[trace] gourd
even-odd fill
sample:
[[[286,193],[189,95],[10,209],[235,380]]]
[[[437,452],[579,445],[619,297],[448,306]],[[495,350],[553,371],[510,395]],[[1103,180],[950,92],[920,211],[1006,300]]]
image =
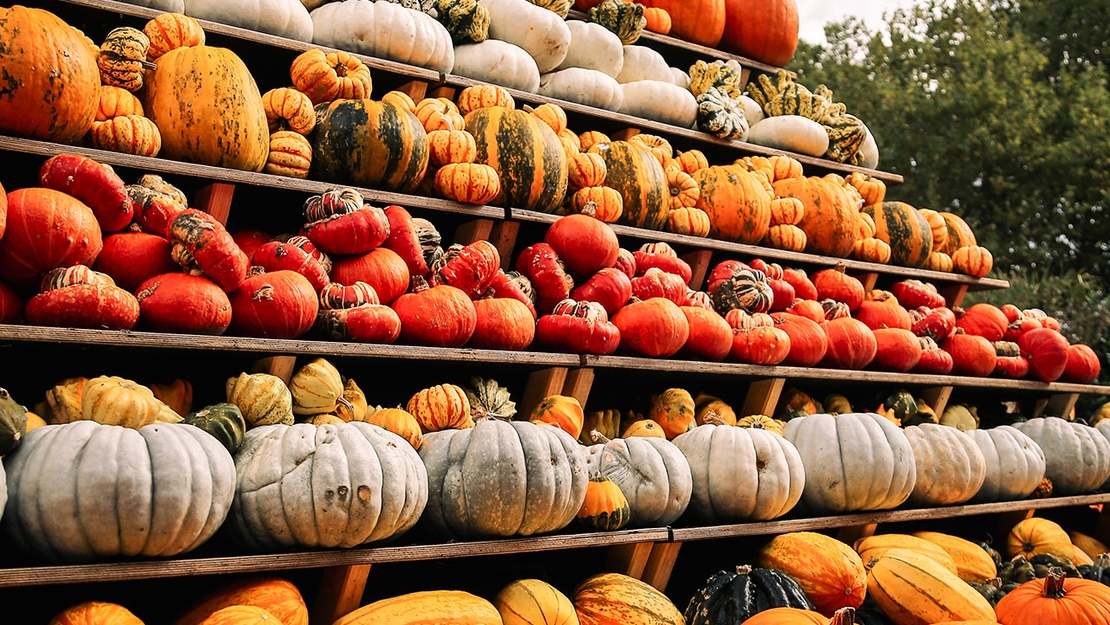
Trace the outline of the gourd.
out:
[[[526,0],[480,0],[490,11],[490,22],[489,33],[491,38],[511,43],[523,49],[533,58],[540,73],[546,73],[555,69],[565,59],[571,40],[571,34],[566,21],[553,12],[537,6]]]
[[[467,43],[456,46],[453,73],[463,76],[518,90],[534,93],[538,90],[540,82],[540,72],[535,61],[525,50],[514,44],[496,39],[487,39],[478,43]]]
[[[344,384],[339,372],[330,362],[323,358],[316,358],[300,367],[291,377],[288,385],[293,401],[292,411],[294,415],[310,415],[333,412],[343,394]]]
[[[959,537],[934,531],[913,531],[913,536],[932,542],[940,547],[950,555],[956,567],[956,574],[965,581],[977,583],[986,583],[992,578],[997,577],[997,566],[989,554],[977,544]]]
[[[115,625],[144,625],[143,621],[136,616],[124,606],[114,603],[102,601],[85,601],[62,610],[51,619],[49,625],[90,625],[102,623],[111,623]]]
[[[600,71],[613,78],[620,75],[625,59],[624,46],[617,35],[597,23],[578,20],[566,22],[572,36],[565,58],[555,69],[580,68]]]
[[[651,80],[641,80],[622,84],[623,98],[622,104],[618,111],[629,115],[641,117],[684,128],[690,128],[695,124],[697,116],[697,103],[690,91],[669,81]]]
[[[708,214],[710,221],[710,236],[740,243],[756,243],[764,236],[770,227],[771,213],[771,198],[763,185],[759,176],[736,165],[714,166],[698,169],[692,175],[699,187],[699,197],[695,206]]]
[[[967,430],[969,434],[979,447],[987,461],[984,483],[972,500],[978,502],[991,502],[1024,499],[1033,493],[1040,484],[1045,475],[1046,461],[1044,452],[1036,442],[1018,429],[1006,424],[992,428]]]
[[[927,261],[933,249],[933,235],[929,223],[916,208],[903,202],[885,201],[879,204],[866,206],[862,211],[872,217],[876,226],[875,237],[888,243],[892,249],[891,262],[898,265],[912,267],[922,267]]]
[[[318,426],[307,424],[258,426],[249,430],[234,460],[237,478],[235,497],[227,523],[240,543],[253,550],[265,551],[296,546],[311,548],[349,548],[398,536],[415,525],[428,499],[427,474],[414,448],[401,437],[375,425],[358,421]]]
[[[990,622],[994,619],[994,610],[983,596],[966,582],[925,555],[906,549],[889,549],[870,568],[867,585],[868,596],[898,625],[912,625],[950,621],[984,620]]]
[[[187,414],[181,422],[199,428],[216,438],[231,454],[235,453],[242,444],[246,429],[246,421],[237,405],[225,402],[206,406],[198,411]]]
[[[605,162],[606,170],[605,184],[621,193],[623,205],[619,223],[636,227],[660,230],[665,226],[669,212],[670,196],[665,173],[659,162],[644,146],[626,141],[599,142],[590,146],[586,152],[601,154]]]
[[[644,436],[631,436],[610,440],[604,439],[588,448],[587,467],[591,474],[598,473],[616,482],[628,500],[632,512],[631,527],[651,527],[670,524],[683,514],[690,503],[693,485],[690,465],[678,447],[664,437]]]
[[[1065,578],[1061,568],[1050,569],[1047,577],[1033,580],[1016,588],[1001,599],[994,609],[999,622],[1009,625],[1031,625],[1051,620],[1058,623],[1096,623],[1110,620],[1110,592],[1105,585],[1093,580],[1070,578]]]
[[[310,13],[313,26],[312,39],[313,43],[418,66],[444,73],[452,72],[455,60],[451,34],[439,21],[427,14],[392,2],[370,2],[355,0],[344,0],[324,4]]]
[[[697,96],[696,100],[698,104],[697,123],[700,129],[719,138],[743,141],[749,131],[749,127],[742,105],[723,90],[716,87],[711,87]]]
[[[314,27],[308,10],[300,0],[261,0],[250,3],[234,3],[217,0],[185,0],[185,15],[200,19],[208,20],[305,42],[312,42]]]
[[[413,592],[394,597],[379,600],[356,609],[335,621],[332,625],[371,625],[375,624],[406,625],[417,625],[430,622],[445,625],[495,625],[502,622],[497,609],[488,600],[466,592],[451,590],[434,590]]]
[[[785,150],[811,156],[822,157],[828,149],[829,140],[827,132],[821,124],[800,115],[781,115],[765,118],[751,125],[747,141],[757,145]]]
[[[859,608],[867,592],[867,574],[860,556],[847,544],[826,535],[809,531],[784,533],[773,538],[760,549],[756,559],[757,566],[779,570],[794,579],[814,604],[816,611],[829,616],[842,607]]]
[[[451,35],[453,42],[460,44],[471,42],[479,43],[488,39],[489,22],[490,18],[488,9],[477,0],[436,0],[435,6],[438,20],[443,24]]]
[[[471,377],[468,386],[463,389],[469,401],[472,414],[479,416],[490,416],[510,421],[517,412],[516,403],[511,398],[509,391],[504,387],[500,386],[496,380],[477,377]]]
[[[823,178],[811,176],[778,180],[772,184],[776,196],[796,198],[802,202],[804,209],[802,220],[797,224],[807,235],[806,252],[845,258],[854,250],[858,236],[858,212],[844,188]],[[767,123],[773,117],[758,123]]]
[[[933,423],[907,426],[904,431],[911,444],[917,468],[917,474],[914,488],[907,501],[912,505],[922,506],[939,505],[954,505],[967,501],[978,492],[986,477],[986,460],[977,444],[968,434],[957,429]]]
[[[174,621],[172,625],[197,625],[219,610],[234,605],[252,606],[264,609],[275,617],[284,625],[308,625],[308,611],[307,606],[297,586],[288,580],[280,577],[264,576],[253,576],[230,583],[221,584],[219,588],[197,603],[186,613]]]
[[[180,424],[158,423],[135,429],[84,421],[42,426],[27,433],[17,451],[5,457],[9,498],[2,529],[10,542],[40,558],[55,562],[89,562],[122,556],[169,557],[193,550],[208,540],[224,521],[231,506],[235,488],[235,467],[230,454],[215,438],[194,427]],[[116,506],[118,501],[128,501],[127,507]]]
[[[237,377],[228,378],[226,385],[226,394],[227,402],[236,405],[240,410],[249,427],[281,423],[288,425],[292,424],[294,419],[292,411],[292,395],[282,379],[274,375],[262,373],[242,373]]]
[[[618,485],[607,477],[597,474],[590,477],[583,503],[576,516],[576,521],[578,525],[592,531],[612,531],[620,529],[627,525],[631,518],[631,509],[627,499]]]
[[[639,45],[624,45],[623,50],[623,60],[620,71],[615,77],[620,84],[646,80],[653,80],[673,84],[673,78],[669,67],[664,57],[657,51],[648,47]]]
[[[740,625],[759,612],[776,607],[788,607],[807,610],[813,610],[814,606],[800,586],[785,573],[773,569],[755,568],[748,565],[736,566],[734,571],[721,570],[711,575],[691,599],[685,610],[686,625]]]
[[[559,428],[523,421],[506,422],[494,419],[480,419],[473,428],[426,433],[419,453],[428,470],[429,498],[422,520],[436,534],[456,538],[507,536],[528,536],[562,529],[573,520],[585,497],[587,478],[585,450],[569,435]]]
[[[586,17],[588,21],[597,22],[617,35],[623,44],[632,44],[637,41],[646,25],[647,21],[644,15],[644,8],[642,4],[624,0],[605,0],[588,10]]]
[[[599,71],[575,67],[572,67],[541,75],[537,94],[610,110],[620,109],[624,94],[620,84],[609,75]]]
[[[683,615],[665,594],[643,581],[620,573],[604,573],[589,577],[577,586],[572,600],[580,623],[650,623],[654,625],[684,625]]]
[[[546,582],[536,579],[521,579],[509,583],[499,591],[492,601],[502,616],[503,625],[530,625],[542,623],[546,625],[578,625],[578,620],[570,599],[556,588]]]

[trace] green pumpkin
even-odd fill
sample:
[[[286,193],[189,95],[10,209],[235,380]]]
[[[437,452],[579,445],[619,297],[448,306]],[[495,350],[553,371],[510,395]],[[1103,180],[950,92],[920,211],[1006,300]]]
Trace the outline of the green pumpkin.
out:
[[[696,97],[698,105],[697,124],[699,129],[722,139],[737,140],[743,140],[748,134],[749,126],[743,106],[739,100],[730,96],[726,91],[718,87],[711,87]]]
[[[435,6],[437,13],[437,18],[451,34],[452,39],[456,44],[467,43],[479,43],[485,41],[488,37],[490,18],[488,9],[477,0],[436,0]]]
[[[912,394],[905,390],[897,390],[881,399],[882,406],[887,410],[893,411],[893,416],[897,419],[904,425],[908,425],[910,421],[916,417],[918,410],[918,405]]]
[[[19,444],[26,431],[27,421],[26,408],[15,401],[5,389],[0,388],[0,457],[13,451]]]
[[[643,14],[645,6],[639,3],[622,0],[603,0],[602,2],[589,9],[587,15],[587,20],[598,23],[618,36],[624,45],[631,45],[637,41],[646,25],[647,21]]]
[[[510,420],[517,413],[516,404],[511,398],[508,389],[499,385],[496,380],[477,377],[471,377],[468,387],[464,389],[470,404],[472,412],[476,417],[478,412],[505,420]]]
[[[926,218],[914,207],[903,202],[885,201],[880,204],[866,206],[861,210],[873,217],[876,227],[875,237],[888,243],[891,248],[891,264],[907,267],[921,267],[925,265],[932,251],[932,230]]]
[[[642,145],[625,141],[614,141],[606,143],[594,143],[587,151],[601,154],[606,164],[605,186],[613,188],[623,196],[623,210],[617,223],[631,226],[661,231],[667,223],[671,197],[666,175],[660,162]]]
[[[492,203],[497,205],[551,213],[561,207],[568,185],[568,166],[566,154],[558,137],[550,126],[526,111],[495,106],[477,109],[465,115],[466,129],[474,137],[477,150],[477,161],[493,167],[500,177],[501,192]]]
[[[362,99],[341,99],[316,106],[317,123],[309,138],[313,151],[311,177],[325,181],[400,192],[412,192],[419,185],[427,170],[429,151],[426,133],[421,123],[412,112],[393,103]]]
[[[689,68],[690,83],[689,88],[694,95],[698,96],[715,87],[721,89],[731,98],[739,98],[743,90],[741,86],[742,82],[741,69],[737,63],[729,63],[719,60],[708,63],[703,60],[699,60]]]
[[[694,595],[685,610],[686,625],[738,625],[763,610],[778,607],[787,607],[814,611],[814,605],[797,582],[783,572],[774,569],[754,568],[748,565],[741,565],[732,570],[722,570],[712,575]]]
[[[207,406],[197,411],[190,413],[184,418],[183,423],[195,426],[203,430],[217,439],[231,454],[235,454],[243,441],[246,428],[246,421],[237,405],[224,402]]]

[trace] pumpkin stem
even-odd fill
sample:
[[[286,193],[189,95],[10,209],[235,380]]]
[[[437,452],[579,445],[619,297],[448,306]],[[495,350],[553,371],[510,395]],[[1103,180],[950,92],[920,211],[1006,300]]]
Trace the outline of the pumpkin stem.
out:
[[[830,625],[853,625],[855,622],[855,609],[851,607],[844,607],[837,610],[834,614],[830,622]]]
[[[728,425],[728,423],[721,417],[717,411],[713,410],[708,410],[703,417],[703,421],[707,424],[722,426]]]
[[[1064,586],[1065,574],[1062,568],[1055,566],[1051,566],[1045,579],[1042,594],[1043,597],[1049,599],[1059,599],[1065,596],[1066,592]]]
[[[997,590],[1000,590],[1003,584],[1003,583],[1000,577],[995,577],[987,580],[986,584]]]
[[[426,279],[420,275],[413,275],[411,282],[411,291],[415,293],[419,293],[429,289],[430,287]]]
[[[736,571],[737,575],[747,575],[751,573],[752,569],[751,565],[744,564],[746,565],[740,565],[736,566]]]
[[[581,209],[580,214],[592,217],[596,217],[597,207],[596,203],[592,200],[588,200],[585,204]]]
[[[592,429],[590,432],[590,437],[595,443],[599,443],[604,444],[610,442],[610,439],[605,436],[599,431],[596,429]]]
[[[868,560],[865,564],[865,568],[868,570],[872,569],[879,559],[878,557],[872,556]]]

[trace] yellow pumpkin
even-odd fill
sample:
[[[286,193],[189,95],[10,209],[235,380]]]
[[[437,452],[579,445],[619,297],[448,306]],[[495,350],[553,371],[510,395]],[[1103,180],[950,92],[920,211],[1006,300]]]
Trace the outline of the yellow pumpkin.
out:
[[[672,439],[696,426],[695,419],[696,414],[694,399],[688,391],[680,388],[670,388],[653,398],[652,405],[649,417],[661,426],[667,438]]]
[[[1070,558],[1073,553],[1071,540],[1065,530],[1058,524],[1050,520],[1039,517],[1032,517],[1018,522],[1012,529],[1007,538],[1007,556],[1011,558],[1022,554],[1027,560],[1038,554],[1046,553],[1059,557]]]
[[[492,602],[501,615],[503,625],[578,625],[579,623],[574,607],[569,598],[553,586],[541,580],[535,579],[520,579],[507,584],[495,597]]]
[[[576,439],[580,436],[584,423],[584,415],[582,406],[576,398],[562,395],[551,395],[546,397],[533,410],[530,417],[530,421],[552,424],[564,430]]]
[[[639,436],[663,438],[667,438],[666,434],[662,427],[654,421],[649,419],[642,419],[633,422],[621,433],[620,438],[627,438]]]
[[[422,443],[423,438],[420,424],[412,414],[400,408],[387,408],[376,411],[364,420],[368,423],[379,426],[400,436],[409,442],[418,451]]]

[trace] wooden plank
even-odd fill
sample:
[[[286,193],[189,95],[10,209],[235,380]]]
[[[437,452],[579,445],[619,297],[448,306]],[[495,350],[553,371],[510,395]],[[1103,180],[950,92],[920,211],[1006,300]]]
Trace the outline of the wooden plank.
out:
[[[653,549],[654,543],[648,542],[620,545],[610,548],[605,567],[605,571],[620,573],[639,579],[643,576],[645,569]]]
[[[616,132],[609,135],[612,140],[626,141],[632,137],[642,133],[639,127],[631,126]]]
[[[426,98],[446,98],[454,102],[456,97],[457,88],[444,84],[440,84],[427,90]]]
[[[565,384],[569,368],[563,367],[551,367],[531,372],[529,376],[523,395],[517,403],[517,414],[526,416],[530,415],[546,396],[561,394]]]
[[[1056,416],[1068,419],[1080,395],[1079,393],[1065,393],[1063,394],[1056,394],[1049,397],[1043,410],[1042,414],[1050,416]]]
[[[509,220],[502,220],[494,223],[492,230],[489,235],[489,240],[498,250],[500,257],[502,270],[509,271],[511,267],[514,258],[513,254],[520,226],[520,222]]]
[[[1106,504],[1098,505],[1100,512],[1099,516],[1092,531],[1092,536],[1105,544],[1110,544],[1110,510],[1108,510]]]
[[[1030,507],[1029,508],[1005,512],[1000,515],[995,531],[993,535],[996,545],[1004,545],[1011,531],[1019,522],[1033,517],[1036,512],[1036,508]],[[1031,501],[1031,505],[1036,505],[1036,501]]]
[[[868,272],[860,273],[855,276],[862,283],[865,293],[868,293],[874,289],[879,277],[879,272],[870,271]]]
[[[453,242],[465,245],[481,240],[488,241],[495,221],[488,219],[477,219],[461,223],[455,230]]]
[[[425,98],[428,86],[428,82],[424,80],[414,80],[406,83],[395,89],[409,96],[415,102],[419,102]]]
[[[939,417],[943,412],[948,403],[954,388],[953,386],[938,386],[925,388],[920,391],[919,397],[935,411]]]
[[[878,524],[874,523],[866,523],[866,524],[846,526],[842,527],[837,533],[837,539],[852,547],[857,540],[864,537],[873,536],[877,530]]]
[[[668,542],[664,543],[656,543],[652,549],[641,580],[654,587],[661,592],[665,591],[682,545],[682,542]]]
[[[579,368],[569,369],[561,393],[563,395],[573,397],[578,400],[581,405],[585,408],[594,379],[594,370],[591,368]]]
[[[680,257],[690,265],[692,276],[688,284],[688,287],[696,291],[703,290],[705,280],[713,254],[713,250],[700,249],[683,255]]]
[[[195,193],[191,203],[193,208],[207,212],[222,224],[226,226],[230,211],[235,188],[233,184],[215,182],[200,189]]]
[[[779,377],[753,381],[750,385],[738,417],[758,414],[772,417],[785,383],[785,378]]]
[[[317,595],[313,603],[309,625],[330,625],[338,619],[361,606],[362,600],[371,566],[370,563],[352,566],[330,567],[324,570]]]
[[[272,356],[263,358],[255,362],[251,372],[258,373],[267,373],[278,377],[288,384],[292,376],[296,370],[296,356],[280,355],[282,356]]]
[[[969,285],[965,283],[960,283],[956,284],[952,284],[938,285],[938,292],[944,297],[948,308],[954,308],[961,305],[965,296],[969,289]]]

